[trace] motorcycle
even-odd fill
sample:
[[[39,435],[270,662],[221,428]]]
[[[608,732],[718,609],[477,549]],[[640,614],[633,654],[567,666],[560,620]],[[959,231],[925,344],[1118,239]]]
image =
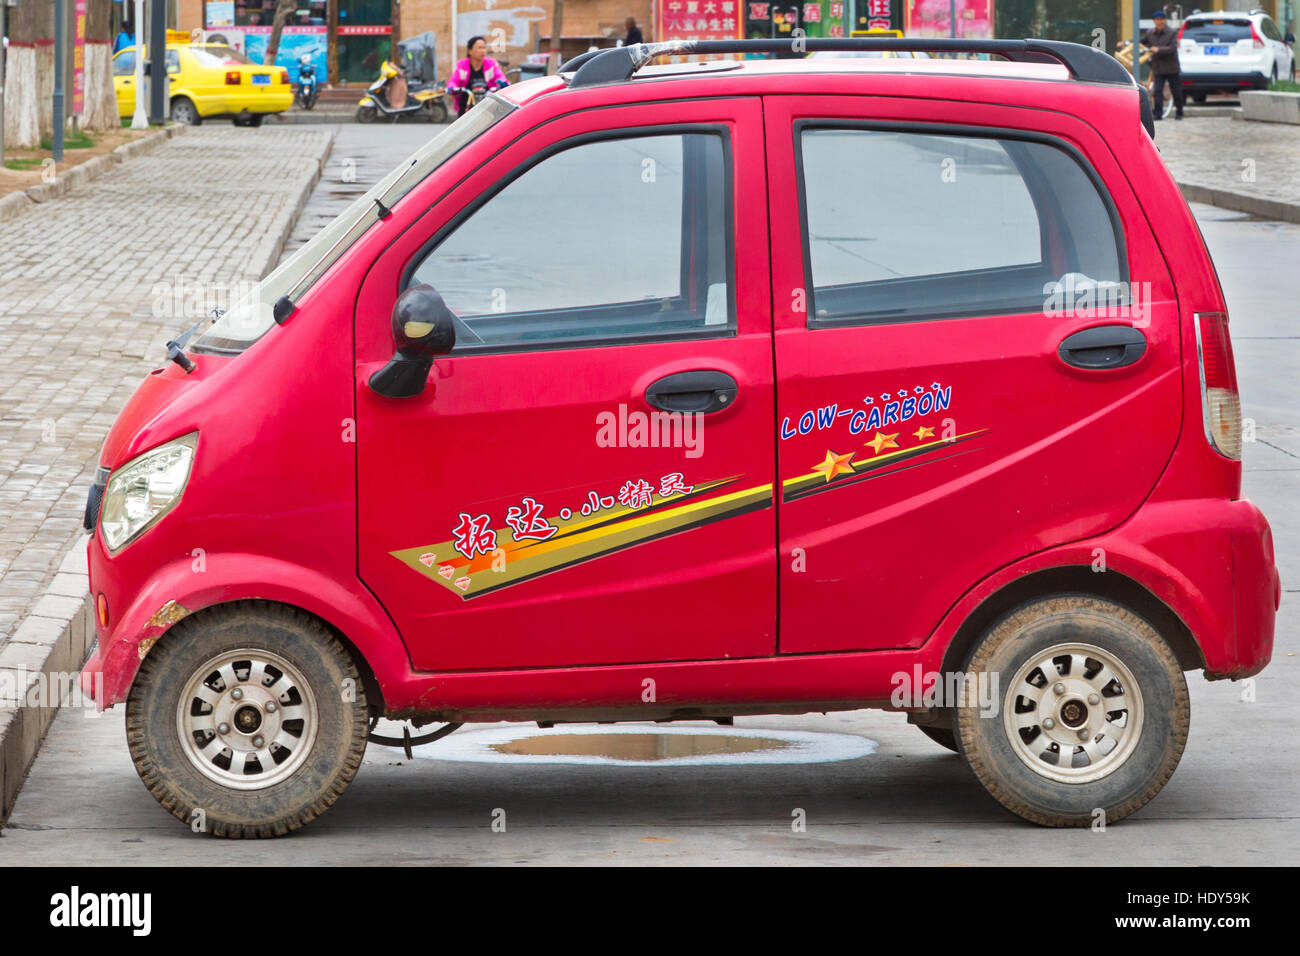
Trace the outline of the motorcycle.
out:
[[[319,93],[319,89],[314,66],[311,61],[311,56],[304,55],[299,58],[299,76],[297,89],[295,95],[295,102],[305,110],[311,110],[316,103]]]
[[[417,116],[423,114],[430,122],[437,123],[446,122],[447,110],[443,98],[443,90],[435,84],[408,86],[405,71],[386,59],[381,65],[379,78],[368,87],[367,92],[360,100],[355,119],[361,123],[373,123],[381,116],[389,117],[394,123],[400,116]]]

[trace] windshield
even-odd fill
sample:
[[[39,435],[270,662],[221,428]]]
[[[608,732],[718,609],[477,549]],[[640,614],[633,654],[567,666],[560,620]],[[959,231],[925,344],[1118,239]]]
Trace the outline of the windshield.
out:
[[[266,333],[274,323],[272,307],[283,295],[296,302],[378,219],[377,200],[390,209],[451,156],[517,107],[493,94],[433,138],[360,197],[329,224],[232,305],[193,345],[194,351],[227,354],[240,353]]]

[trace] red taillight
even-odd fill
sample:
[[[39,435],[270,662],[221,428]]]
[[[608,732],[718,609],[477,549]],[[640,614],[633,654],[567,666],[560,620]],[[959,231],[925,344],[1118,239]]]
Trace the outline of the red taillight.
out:
[[[1221,312],[1202,312],[1195,315],[1206,436],[1212,446],[1225,457],[1238,461],[1241,457],[1241,411],[1234,360],[1228,327],[1228,315]]]
[[[1256,49],[1262,49],[1265,45],[1256,28],[1252,22],[1251,30],[1253,41],[1253,47]]]
[[[282,68],[280,71],[280,83],[283,85],[288,85],[290,82],[289,74],[287,70]]]
[[[239,85],[241,82],[241,73],[237,70],[232,70],[225,73],[225,81],[226,85]]]

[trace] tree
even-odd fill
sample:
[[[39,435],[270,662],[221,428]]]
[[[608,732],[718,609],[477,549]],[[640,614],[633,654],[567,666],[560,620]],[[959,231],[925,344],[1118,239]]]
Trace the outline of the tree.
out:
[[[264,57],[263,65],[273,65],[275,62],[283,28],[289,17],[294,11],[297,5],[296,0],[278,0],[273,18],[272,31]]]
[[[113,0],[86,0],[85,54],[84,59],[84,102],[80,122],[83,129],[104,130],[119,128],[120,124],[113,84],[112,61],[112,13]]]
[[[564,0],[554,0],[551,35],[549,47],[550,53],[547,63],[547,74],[553,74],[559,70],[560,56]]]
[[[33,148],[39,145],[40,125],[39,86],[37,76],[37,42],[39,34],[38,0],[28,0],[8,10],[8,20],[10,43],[7,53],[4,94],[5,98],[5,143],[8,148]]]

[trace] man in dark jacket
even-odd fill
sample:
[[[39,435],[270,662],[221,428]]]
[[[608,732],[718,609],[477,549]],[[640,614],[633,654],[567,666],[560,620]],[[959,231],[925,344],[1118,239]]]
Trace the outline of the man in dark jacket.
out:
[[[1165,83],[1169,84],[1176,112],[1176,119],[1182,119],[1184,114],[1184,96],[1182,85],[1177,32],[1168,27],[1165,12],[1157,9],[1152,15],[1153,29],[1146,32],[1141,40],[1142,45],[1150,48],[1153,52],[1148,64],[1153,76],[1154,119],[1162,119]]]
[[[634,44],[643,42],[643,35],[634,17],[628,16],[625,21],[625,26],[627,33],[624,43],[625,46],[630,46]]]

